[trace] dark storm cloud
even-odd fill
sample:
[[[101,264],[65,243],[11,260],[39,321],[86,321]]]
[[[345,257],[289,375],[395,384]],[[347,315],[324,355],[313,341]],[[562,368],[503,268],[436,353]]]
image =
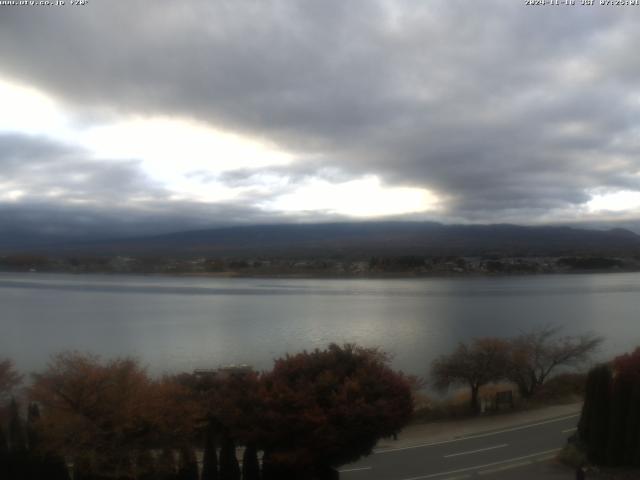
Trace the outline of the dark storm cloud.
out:
[[[222,180],[237,186],[270,175],[288,179],[290,185],[303,178],[333,176],[336,182],[366,174],[378,174],[386,184],[426,187],[443,197],[444,216],[457,220],[530,222],[556,211],[585,205],[593,189],[640,189],[640,143],[636,140],[640,107],[640,62],[632,49],[640,39],[638,10],[632,8],[580,7],[529,8],[515,1],[414,1],[326,0],[256,2],[252,0],[157,2],[131,0],[125,3],[95,2],[85,8],[4,8],[0,17],[1,74],[51,92],[88,116],[125,112],[185,115],[220,127],[275,141],[303,159],[292,167],[230,172]],[[108,189],[95,183],[96,196],[108,195]],[[160,203],[163,195],[147,185]],[[122,170],[112,172],[114,184]]]

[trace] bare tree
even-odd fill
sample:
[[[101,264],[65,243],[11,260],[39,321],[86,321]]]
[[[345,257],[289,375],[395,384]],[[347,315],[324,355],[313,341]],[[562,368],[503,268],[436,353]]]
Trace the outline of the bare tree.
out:
[[[559,336],[560,327],[552,326],[546,326],[527,333],[522,334],[514,338],[511,342],[511,351],[507,373],[507,377],[516,384],[522,397],[527,398],[531,397],[548,378],[553,371],[560,367],[576,367],[586,362],[602,342],[602,338],[590,333],[578,336]]]
[[[468,385],[471,391],[470,406],[473,411],[478,412],[478,399],[479,389],[482,385],[505,378],[509,357],[509,343],[501,339],[488,337],[475,339],[468,345],[461,342],[453,353],[448,355],[442,355],[433,362],[431,373],[436,388],[443,390],[454,384],[461,384]]]

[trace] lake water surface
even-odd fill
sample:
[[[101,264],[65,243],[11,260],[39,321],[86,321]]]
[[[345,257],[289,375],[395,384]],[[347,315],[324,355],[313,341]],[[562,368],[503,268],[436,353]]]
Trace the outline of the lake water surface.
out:
[[[70,349],[93,352],[103,356],[136,355],[154,372],[181,371],[244,362],[260,369],[269,368],[273,359],[288,352],[324,347],[331,342],[354,342],[366,346],[378,346],[394,355],[393,366],[412,374],[425,375],[434,356],[451,351],[458,342],[482,335],[509,336],[549,323],[563,326],[567,335],[593,331],[606,337],[600,353],[601,358],[627,351],[640,344],[640,274],[597,274],[447,279],[233,279],[133,276],[45,274],[0,274],[0,357],[11,357],[24,372],[43,368],[52,353]]]

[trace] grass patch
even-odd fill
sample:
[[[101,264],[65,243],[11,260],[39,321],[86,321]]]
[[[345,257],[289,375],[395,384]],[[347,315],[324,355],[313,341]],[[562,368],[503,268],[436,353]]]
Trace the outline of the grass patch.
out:
[[[486,385],[480,388],[479,397],[486,407],[484,414],[496,414],[533,409],[547,406],[574,403],[583,401],[586,378],[586,374],[580,373],[563,373],[550,378],[536,393],[532,398],[527,399],[521,398],[515,385],[508,383],[498,383]],[[423,392],[414,393],[415,408],[412,423],[425,423],[444,420],[452,420],[471,417],[476,415],[470,409],[470,394],[469,389],[463,388],[454,392],[444,399],[436,399]],[[498,411],[493,403],[497,393],[509,390],[513,391],[514,409],[503,404]]]
[[[565,465],[569,466],[575,469],[576,468],[585,466],[588,462],[585,452],[578,446],[572,443],[568,443],[559,453],[557,457],[558,461]]]

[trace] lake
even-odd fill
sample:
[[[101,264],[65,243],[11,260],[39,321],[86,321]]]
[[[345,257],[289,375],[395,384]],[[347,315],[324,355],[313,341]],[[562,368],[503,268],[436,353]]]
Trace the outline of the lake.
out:
[[[640,346],[640,273],[466,278],[395,279],[269,279],[47,274],[24,274],[4,273],[0,275],[0,357],[11,357],[24,373],[44,367],[50,354],[71,348],[104,356],[135,355],[154,373],[183,371],[244,363],[260,369],[270,368],[273,359],[288,352],[324,347],[331,342],[353,342],[366,346],[378,346],[393,355],[393,366],[412,374],[425,375],[434,356],[451,351],[457,343],[478,336],[510,336],[546,324],[562,325],[567,334],[595,332],[606,337],[598,357],[605,358]]]

